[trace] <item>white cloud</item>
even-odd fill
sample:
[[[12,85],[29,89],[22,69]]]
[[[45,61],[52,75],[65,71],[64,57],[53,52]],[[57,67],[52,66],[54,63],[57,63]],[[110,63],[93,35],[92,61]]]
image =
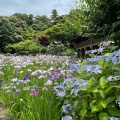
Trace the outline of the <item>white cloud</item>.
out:
[[[51,15],[51,11],[54,9],[56,9],[57,10],[59,15],[64,14],[65,14],[69,13],[70,9],[70,5],[72,5],[74,1],[75,0],[0,0],[0,16],[3,15],[8,15],[8,16],[13,14],[16,13],[23,13],[37,15],[45,15],[49,16]]]

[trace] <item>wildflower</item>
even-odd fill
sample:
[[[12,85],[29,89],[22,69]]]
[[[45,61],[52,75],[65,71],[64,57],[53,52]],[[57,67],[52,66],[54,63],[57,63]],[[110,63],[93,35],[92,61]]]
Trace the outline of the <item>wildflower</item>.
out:
[[[20,74],[24,72],[22,71],[19,72]]]
[[[45,78],[45,76],[43,75],[41,75],[37,78],[42,79],[40,78]]]
[[[40,93],[36,91],[32,91],[30,94],[30,96],[38,96],[39,94]]]
[[[1,71],[0,70],[0,75],[4,75],[5,74]]]
[[[16,84],[19,85],[20,83],[24,83],[24,80],[18,80]]]
[[[20,97],[20,101],[23,101],[22,97],[21,99]]]
[[[19,79],[16,78],[11,79],[12,82],[15,82]]]
[[[48,85],[52,85],[52,81],[50,80],[49,80],[45,83],[46,87]]]
[[[11,86],[11,88],[16,89],[18,87],[14,86]]]
[[[17,95],[18,95],[19,92],[14,92],[15,97]]]
[[[22,89],[25,90],[29,90],[30,88],[30,86],[26,86]]]
[[[23,79],[23,80],[27,80],[30,76],[30,74],[26,74]]]
[[[6,90],[5,94],[6,93],[10,93],[12,91],[10,90]]]
[[[47,87],[45,87],[41,90],[43,91],[47,91],[48,90]]]
[[[33,70],[27,69],[28,72],[31,72]]]

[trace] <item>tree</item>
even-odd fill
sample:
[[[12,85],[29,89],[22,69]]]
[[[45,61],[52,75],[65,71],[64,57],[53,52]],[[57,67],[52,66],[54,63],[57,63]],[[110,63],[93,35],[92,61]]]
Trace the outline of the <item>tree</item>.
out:
[[[66,24],[62,24],[58,23],[57,24],[50,28],[46,29],[45,34],[46,32],[46,35],[50,36],[51,40],[55,41],[59,42],[58,41],[65,44],[71,40],[71,37],[73,33],[74,32],[70,30]]]
[[[23,21],[28,25],[31,26],[32,25],[34,20],[33,21],[34,16],[31,14],[28,15],[24,13],[25,14],[20,13],[16,13],[11,16],[13,16],[17,17],[17,18],[22,20]]]
[[[81,0],[78,4],[76,8],[79,10],[80,10],[80,15],[82,12],[82,17],[84,18],[83,20],[85,23],[87,29],[85,31],[87,36],[92,37],[98,37],[107,36],[111,34],[116,29],[113,29],[114,25],[117,25],[116,27],[118,28],[118,27],[120,24],[117,23],[119,23],[120,19],[120,1],[118,0],[93,0],[95,1],[89,0]],[[119,30],[117,29],[119,32],[120,28]],[[115,24],[116,22],[117,24]],[[82,26],[82,23],[81,24]]]
[[[8,42],[9,43],[12,42],[10,43],[14,42],[14,35],[13,37],[14,30],[9,21],[8,17],[2,17],[1,15],[0,20],[0,47],[1,51],[4,51],[4,46],[6,46]]]
[[[50,20],[51,19],[44,15],[42,16],[36,16],[34,19],[33,25],[31,26],[33,30],[38,31],[43,31],[49,27],[51,26]]]
[[[56,9],[53,9],[52,12],[51,18],[52,20],[56,20],[57,16],[58,18],[58,13]]]
[[[9,44],[17,43],[26,39],[32,37],[31,40],[34,36],[34,35],[30,33],[33,33],[33,30],[28,26],[27,25],[25,22],[20,19],[18,19],[18,18],[14,16],[6,17],[3,16],[3,18],[1,15],[0,20],[0,49],[4,52],[5,45],[6,46]]]

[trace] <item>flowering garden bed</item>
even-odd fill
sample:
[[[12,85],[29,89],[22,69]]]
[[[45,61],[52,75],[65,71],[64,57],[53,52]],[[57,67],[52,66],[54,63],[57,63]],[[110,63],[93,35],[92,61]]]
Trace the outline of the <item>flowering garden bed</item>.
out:
[[[70,57],[62,56],[41,55],[33,56],[8,56],[0,55],[0,87],[1,99],[3,104],[8,106],[10,115],[16,120],[20,119],[21,120],[119,120],[120,116],[120,68],[119,70],[120,64],[120,50],[114,51],[115,47],[108,45],[112,42],[103,42],[100,44],[100,48],[93,51],[87,51],[86,55],[94,52],[102,55],[91,55],[92,57],[82,61],[78,60],[71,59]]]

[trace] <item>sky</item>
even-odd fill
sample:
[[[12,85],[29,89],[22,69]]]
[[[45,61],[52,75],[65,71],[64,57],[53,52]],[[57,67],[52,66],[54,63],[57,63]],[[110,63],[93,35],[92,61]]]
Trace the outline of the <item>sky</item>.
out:
[[[51,16],[51,13],[53,9],[56,9],[58,11],[58,15],[68,14],[74,2],[74,0],[0,0],[0,16],[9,16],[15,13],[20,13],[33,14],[34,16],[39,15],[45,15],[49,17]]]

